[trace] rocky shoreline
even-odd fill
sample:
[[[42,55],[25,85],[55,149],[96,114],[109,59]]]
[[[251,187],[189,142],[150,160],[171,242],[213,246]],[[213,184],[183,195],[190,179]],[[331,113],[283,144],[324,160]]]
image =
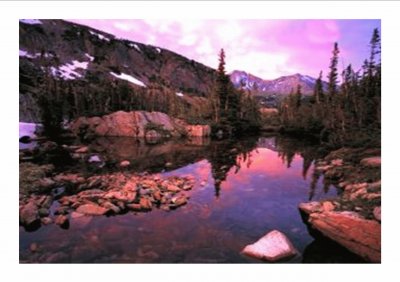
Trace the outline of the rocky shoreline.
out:
[[[324,174],[324,180],[334,185],[340,189],[341,193],[337,198],[315,202],[300,203],[299,208],[305,221],[308,225],[310,229],[310,233],[315,236],[324,236],[338,243],[367,261],[374,262],[381,262],[381,180],[380,171],[381,161],[379,149],[371,149],[365,150],[359,149],[343,148],[332,152],[322,160],[317,161],[315,167],[315,175]]]
[[[189,197],[185,192],[191,190],[195,183],[194,177],[173,177],[162,178],[157,175],[139,175],[125,171],[92,176],[87,178],[83,175],[72,173],[63,173],[52,176],[42,177],[52,169],[46,166],[31,165],[20,167],[20,173],[35,170],[28,182],[23,185],[32,185],[32,190],[37,192],[20,192],[19,210],[20,224],[27,229],[36,229],[43,225],[55,223],[63,228],[68,228],[70,219],[85,216],[111,215],[122,214],[128,212],[145,212],[156,208],[166,211],[170,211],[188,203]],[[52,211],[53,203],[57,203],[56,208]]]

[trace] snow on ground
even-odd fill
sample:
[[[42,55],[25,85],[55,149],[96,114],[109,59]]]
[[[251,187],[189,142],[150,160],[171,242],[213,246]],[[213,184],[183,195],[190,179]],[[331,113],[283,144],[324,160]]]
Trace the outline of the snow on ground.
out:
[[[71,62],[73,63],[63,65],[58,67],[59,68],[53,67],[51,67],[51,71],[54,76],[58,76],[66,80],[71,80],[82,77],[82,75],[74,70],[79,69],[87,69],[89,62],[80,62],[76,60],[75,60]]]
[[[87,53],[85,53],[85,55],[88,59],[89,58],[90,61],[93,61],[94,59],[94,57]]]
[[[36,56],[34,55],[33,55],[24,50],[19,50],[19,56],[22,57],[33,58]]]
[[[37,58],[42,57],[40,56],[43,54],[39,53],[32,54],[27,51],[23,50],[19,50],[19,56],[22,57],[33,58]],[[54,55],[49,53],[44,53],[44,57],[48,58],[49,57],[54,57]]]
[[[36,19],[20,19],[19,21],[26,24],[30,24],[33,25],[38,24],[42,24],[42,22],[40,20]]]
[[[180,92],[177,92],[176,95],[182,97],[184,96],[184,94]]]
[[[32,138],[36,137],[35,132],[36,128],[39,124],[40,127],[40,124],[32,123],[19,122],[19,138],[20,138],[24,136],[28,136]]]
[[[89,30],[90,34],[97,36],[99,39],[104,40],[108,42],[110,41],[110,39],[101,34],[94,32]]]
[[[161,53],[161,49],[160,48],[156,48],[156,51],[159,53]]]
[[[137,85],[141,86],[142,87],[146,87],[146,85],[141,81],[135,78],[130,75],[123,73],[119,74],[119,75],[113,72],[110,72],[110,74],[117,78],[125,80]]]
[[[139,52],[141,52],[141,50],[138,45],[134,44],[133,43],[133,47]]]

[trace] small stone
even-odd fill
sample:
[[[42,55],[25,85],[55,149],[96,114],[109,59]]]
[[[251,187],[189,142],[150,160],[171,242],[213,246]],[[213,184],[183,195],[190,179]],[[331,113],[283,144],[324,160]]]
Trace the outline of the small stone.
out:
[[[206,185],[206,181],[202,181],[200,184],[201,187],[202,185],[202,187]]]
[[[140,203],[139,203],[142,209],[145,210],[151,210],[152,208],[152,204],[150,200],[146,198],[141,198],[140,201]]]
[[[69,207],[65,206],[61,206],[57,208],[54,213],[56,215],[64,215],[68,214]]]
[[[299,209],[303,212],[307,214],[309,214],[317,212],[321,212],[323,211],[323,207],[321,206],[320,202],[314,201],[313,202],[303,203],[299,204]]]
[[[27,226],[32,225],[37,222],[39,221],[38,209],[37,208],[36,204],[32,201],[30,202],[24,206],[22,208],[20,211],[20,220],[23,225]]]
[[[342,166],[343,164],[343,160],[341,159],[335,159],[331,161],[331,164],[335,166]]]
[[[90,163],[102,162],[102,161],[98,155],[92,155],[94,156],[90,156],[90,158],[88,160],[89,164]]]
[[[166,162],[168,163],[165,163],[165,167],[171,167],[174,165],[170,162]]]
[[[44,225],[48,225],[52,223],[54,221],[49,217],[45,217],[41,218],[41,223]]]
[[[168,191],[173,192],[175,193],[180,191],[181,189],[178,187],[172,184],[168,184],[170,185],[166,185],[168,186],[166,187]]]
[[[74,212],[71,213],[71,218],[75,219],[76,218],[83,217],[84,215],[85,214],[79,213],[74,211]]]
[[[273,262],[278,261],[284,259],[288,259],[296,255],[298,252],[294,247],[287,237],[282,233],[274,229],[256,242],[252,244],[245,247],[242,252],[243,253],[249,256],[268,261]]]
[[[119,166],[123,168],[126,167],[128,167],[130,164],[130,162],[126,160],[125,160],[121,162],[120,162]]]
[[[113,211],[116,215],[117,214],[121,212],[121,209],[117,206],[111,203],[111,202],[106,201],[101,205],[104,207],[108,209]]]
[[[40,208],[38,211],[40,217],[47,217],[50,213],[48,209],[44,208]]]
[[[108,211],[109,210],[105,208],[93,203],[89,203],[91,204],[85,204],[78,207],[76,211],[79,213],[85,214],[88,215],[103,215],[107,213]]]
[[[368,157],[370,158],[365,158],[361,160],[360,164],[367,167],[380,167],[381,165],[381,157]]]
[[[328,201],[326,201],[322,203],[322,207],[324,211],[332,211],[336,208],[335,207],[332,202]]]
[[[35,252],[38,251],[38,244],[36,243],[31,243],[29,248],[31,252]]]
[[[141,209],[141,205],[139,204],[129,204],[126,206],[130,209],[134,211],[140,211]]]
[[[80,147],[79,149],[75,150],[75,153],[80,154],[88,153],[89,150],[87,146],[83,146],[85,147]]]
[[[381,222],[381,207],[379,206],[380,207],[375,207],[373,211],[373,214],[376,220],[379,220],[377,221]]]
[[[58,216],[57,216],[54,222],[58,225],[62,227],[67,226],[69,223],[68,217],[64,215],[60,215]]]
[[[177,197],[173,197],[171,200],[172,203],[175,208],[186,204],[187,202],[187,198],[184,196],[179,196]]]

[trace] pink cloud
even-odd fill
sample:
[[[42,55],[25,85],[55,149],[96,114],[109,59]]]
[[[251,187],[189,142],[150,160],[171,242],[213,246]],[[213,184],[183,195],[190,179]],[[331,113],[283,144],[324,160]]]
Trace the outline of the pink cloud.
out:
[[[237,20],[149,20],[72,20],[75,22],[90,26],[113,34],[118,37],[165,48],[214,68],[217,68],[219,50],[223,47],[226,51],[227,71],[244,70],[266,79],[272,79],[297,72],[313,76],[317,76],[320,70],[327,71],[329,64],[333,42],[339,41],[341,61],[355,65],[360,66],[367,53],[365,52],[373,27],[380,27],[380,20]],[[357,39],[357,44],[353,43],[353,38]],[[365,42],[364,46],[359,42]],[[353,30],[358,32],[354,34]]]

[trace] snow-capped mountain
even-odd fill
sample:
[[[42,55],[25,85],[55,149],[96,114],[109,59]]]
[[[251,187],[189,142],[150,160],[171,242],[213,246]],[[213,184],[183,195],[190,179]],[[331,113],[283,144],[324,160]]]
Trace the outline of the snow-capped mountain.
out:
[[[235,70],[230,75],[231,80],[236,87],[251,91],[255,95],[259,96],[278,95],[288,95],[292,92],[295,92],[297,88],[297,84],[301,86],[301,92],[305,95],[312,95],[316,81],[316,78],[311,77],[307,75],[303,75],[298,73],[293,75],[287,76],[283,76],[273,80],[265,80],[243,71],[239,71]],[[327,83],[323,82],[324,87],[326,87]]]

